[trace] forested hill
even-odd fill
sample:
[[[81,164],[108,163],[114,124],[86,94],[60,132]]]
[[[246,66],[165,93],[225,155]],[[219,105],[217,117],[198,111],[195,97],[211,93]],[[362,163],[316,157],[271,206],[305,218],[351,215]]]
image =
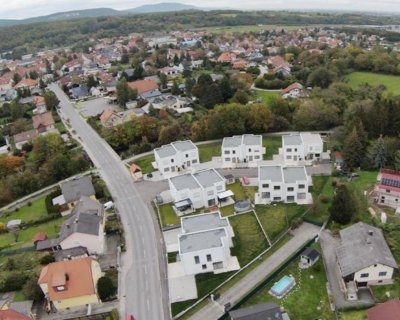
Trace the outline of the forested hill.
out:
[[[217,11],[203,12],[194,10],[181,12],[157,13],[76,19],[63,21],[55,21],[25,25],[19,25],[0,28],[0,52],[14,50],[16,56],[49,48],[59,47],[85,43],[91,38],[126,35],[133,32],[150,32],[176,30],[214,26],[255,25],[259,24],[282,25],[345,24],[365,25],[400,24],[400,17],[396,16],[388,17],[357,14],[304,13],[296,12],[268,12],[264,11],[250,12],[228,11]]]

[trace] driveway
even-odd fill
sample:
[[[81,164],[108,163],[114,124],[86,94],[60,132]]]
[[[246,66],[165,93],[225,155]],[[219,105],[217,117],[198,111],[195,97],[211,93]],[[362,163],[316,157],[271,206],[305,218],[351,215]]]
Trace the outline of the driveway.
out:
[[[250,272],[225,292],[221,296],[217,301],[208,303],[205,307],[191,317],[192,320],[217,319],[224,314],[224,306],[227,302],[233,305],[240,301],[240,299],[254,288],[271,273],[284,263],[285,260],[300,249],[304,244],[316,236],[321,228],[304,222],[299,228],[293,231],[293,237],[285,244],[260,265]]]
[[[352,307],[362,307],[374,305],[374,301],[369,290],[364,290],[363,292],[359,292],[359,301],[347,301],[340,287],[340,283],[338,280],[340,276],[339,271],[337,267],[336,254],[336,250],[340,244],[340,239],[331,235],[329,231],[324,230],[321,234],[320,241],[328,279],[330,287],[333,300],[335,305],[337,309]]]
[[[332,171],[332,164],[330,163],[319,163],[321,164],[317,164],[310,166],[306,166],[306,171],[308,175],[331,175]]]
[[[78,110],[78,112],[82,114],[85,118],[95,116],[102,113],[105,110],[109,109],[118,110],[118,106],[115,104],[109,104],[109,100],[105,98],[101,97],[102,98],[97,98],[86,101],[79,102],[76,106]]]

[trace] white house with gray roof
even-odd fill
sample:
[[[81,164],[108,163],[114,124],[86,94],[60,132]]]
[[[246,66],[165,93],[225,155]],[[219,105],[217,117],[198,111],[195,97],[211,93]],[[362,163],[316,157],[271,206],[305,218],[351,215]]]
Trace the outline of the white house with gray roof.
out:
[[[175,208],[181,211],[191,208],[196,209],[204,207],[209,207],[217,205],[227,197],[233,196],[233,192],[227,192],[225,180],[215,169],[210,169],[208,170],[200,171],[193,174],[185,174],[173,177],[168,180],[170,192],[173,199]]]
[[[193,275],[201,273],[210,272],[219,273],[236,270],[240,268],[237,258],[230,255],[230,249],[233,245],[232,238],[234,234],[233,230],[227,218],[222,218],[220,212],[215,212],[185,217],[181,217],[181,232],[178,236],[179,246],[179,255],[184,271],[188,275]]]
[[[282,147],[279,152],[283,157],[285,166],[286,165],[312,164],[312,162],[320,160],[322,158],[323,148],[323,141],[320,135],[321,134],[305,132],[295,134],[287,135],[282,135]]]
[[[263,166],[259,166],[258,171],[259,186],[258,191],[255,195],[255,204],[269,204],[273,202],[295,203],[300,204],[308,204],[312,203],[312,196],[309,190],[309,186],[312,184],[311,179],[307,174],[304,166],[293,167],[276,165],[267,165]]]
[[[162,147],[154,149],[154,153],[155,161],[152,165],[166,178],[176,175],[179,172],[189,168],[194,165],[199,163],[199,155],[198,148],[189,140],[184,141],[177,141],[167,145],[163,145]]]
[[[359,222],[340,231],[341,244],[337,249],[337,258],[339,270],[345,288],[356,288],[357,291],[359,288],[368,287],[374,285],[380,285],[392,283],[393,274],[395,269],[399,268],[386,242],[382,230],[362,222]],[[352,300],[356,299],[347,292],[347,297]]]
[[[245,134],[240,136],[224,137],[221,149],[222,165],[223,168],[248,167],[255,167],[259,161],[263,160],[263,156],[266,151],[262,144],[262,135]]]

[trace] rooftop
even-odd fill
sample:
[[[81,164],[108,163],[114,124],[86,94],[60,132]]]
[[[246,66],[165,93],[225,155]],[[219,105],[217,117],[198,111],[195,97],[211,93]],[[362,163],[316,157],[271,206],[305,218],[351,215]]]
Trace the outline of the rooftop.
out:
[[[216,183],[225,181],[218,173],[215,169],[210,169],[208,170],[200,171],[194,174],[194,178],[198,181],[201,186],[205,188],[212,186]]]
[[[164,145],[159,148],[154,149],[154,152],[157,153],[160,158],[164,158],[173,156],[177,153],[176,149],[171,145],[173,144],[167,144],[169,145]]]
[[[90,196],[95,195],[95,191],[92,183],[90,178],[85,176],[80,178],[74,179],[61,183],[60,187],[65,199],[66,203],[74,202],[78,200],[83,196]]]
[[[260,180],[269,180],[273,182],[281,182],[283,181],[282,170],[281,166],[260,166],[259,169],[259,176]]]
[[[36,115],[32,117],[33,125],[34,129],[38,129],[40,126],[44,126],[46,127],[54,124],[55,123],[51,112],[47,112],[45,113]]]
[[[291,135],[283,135],[282,137],[283,141],[283,145],[286,146],[297,146],[302,144],[302,140],[299,134],[295,134]]]
[[[220,228],[218,229],[198,232],[194,233],[186,234],[179,235],[179,239],[180,251],[181,253],[185,253],[207,249],[212,248],[221,247],[223,244],[221,237],[226,237],[226,232],[224,228]]]
[[[232,311],[228,312],[232,320],[283,320],[282,313],[280,308],[277,304],[270,302],[266,302],[268,303],[263,303]]]
[[[230,226],[226,218],[221,218],[220,212],[216,212],[192,216],[184,217],[181,218],[181,224],[182,232],[187,233],[196,232]]]
[[[262,144],[262,136],[260,135],[246,134],[240,136],[226,137],[223,140],[222,147],[237,147],[243,144],[243,145],[250,146],[261,146]]]
[[[172,143],[172,144],[177,150],[182,151],[196,150],[197,148],[193,143],[192,141],[188,140],[184,141],[177,141]]]
[[[377,305],[374,307],[367,310],[367,312],[368,320],[396,320],[400,319],[400,301],[399,299],[395,299],[386,302],[382,304]]]
[[[305,181],[307,180],[307,176],[306,172],[305,167],[284,167],[282,168],[283,172],[284,182],[287,183],[294,183],[298,181]]]
[[[337,255],[340,268],[343,277],[344,277],[374,264],[381,264],[398,269],[397,264],[386,242],[381,229],[368,225],[362,222],[359,222],[351,226],[340,231],[341,245],[337,249]]]
[[[200,186],[196,179],[194,178],[192,174],[185,174],[170,178],[170,181],[177,190],[192,189],[200,188]]]

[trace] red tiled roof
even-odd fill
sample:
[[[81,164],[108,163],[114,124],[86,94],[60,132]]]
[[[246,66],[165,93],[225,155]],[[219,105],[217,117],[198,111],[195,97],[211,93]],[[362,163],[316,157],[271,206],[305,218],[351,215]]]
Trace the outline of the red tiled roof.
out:
[[[130,167],[130,172],[133,173],[138,172],[143,170],[137,165],[133,163]]]
[[[282,94],[285,94],[291,92],[291,91],[297,89],[301,89],[299,90],[303,89],[303,86],[299,83],[295,82],[297,83],[294,83],[290,85],[286,88],[282,90]]]
[[[0,320],[31,320],[31,318],[14,310],[10,309],[6,309],[8,310],[0,310]]]
[[[26,79],[22,79],[19,83],[15,85],[15,88],[30,87],[32,87],[38,85],[39,81],[40,80],[36,80],[28,78]]]
[[[220,62],[224,63],[231,62],[236,58],[236,55],[234,53],[228,52],[224,52],[218,57],[217,61]]]
[[[367,310],[367,314],[368,320],[399,320],[400,318],[400,300],[396,299],[397,300],[391,300]]]
[[[46,127],[51,125],[55,123],[53,118],[51,112],[47,112],[45,113],[33,116],[32,118],[33,124],[34,129],[38,129],[40,126],[44,126]]]
[[[158,89],[158,83],[152,80],[136,80],[138,81],[129,82],[128,84],[130,88],[135,89],[137,90],[138,94],[141,94],[150,91]]]
[[[43,241],[47,239],[47,237],[46,233],[42,232],[40,232],[36,234],[33,239],[33,243],[35,243],[39,241]]]

